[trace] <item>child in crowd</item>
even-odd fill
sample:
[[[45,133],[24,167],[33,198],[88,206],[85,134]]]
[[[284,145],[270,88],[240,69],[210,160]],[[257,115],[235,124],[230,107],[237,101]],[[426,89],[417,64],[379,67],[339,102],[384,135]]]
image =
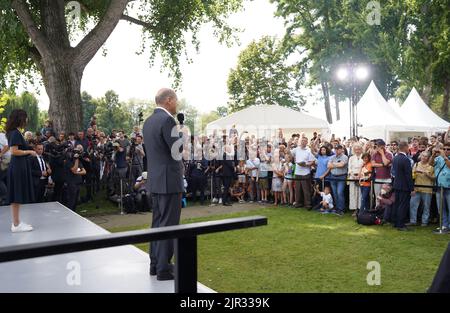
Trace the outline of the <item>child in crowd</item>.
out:
[[[294,196],[295,196],[293,188],[293,181],[292,181],[294,170],[294,165],[292,162],[292,155],[290,154],[286,154],[285,156],[284,169],[284,179],[285,177],[283,184],[283,193],[284,201],[290,205],[293,205],[294,201]],[[288,196],[286,195],[289,194],[289,201],[287,201]]]
[[[237,180],[233,186],[234,187],[230,188],[231,197],[236,199],[239,203],[243,203],[245,202],[244,199],[245,191],[244,184],[240,182]]]
[[[370,197],[371,187],[372,171],[371,155],[368,153],[364,153],[362,156],[363,161],[363,165],[360,172],[360,178],[359,182],[361,190],[361,201],[360,210],[358,214],[370,210]]]
[[[329,186],[325,186],[323,192],[320,191],[319,186],[320,185],[315,185],[315,194],[321,196],[322,200],[316,208],[316,210],[318,209],[322,214],[330,213],[333,209],[334,208],[332,195],[331,194],[331,190]]]
[[[284,166],[279,157],[279,151],[277,150],[274,154],[274,161],[272,165],[273,173],[272,185],[272,189],[274,196],[274,205],[278,205],[278,204],[280,200],[281,204],[285,204],[286,200],[285,197],[282,197],[283,191]]]
[[[261,203],[267,203],[268,192],[269,188],[268,181],[268,173],[269,165],[268,163],[269,159],[266,153],[261,153],[260,158],[261,161],[258,176],[258,185],[260,189],[261,197]]]
[[[379,203],[375,210],[375,212],[378,216],[383,217],[383,223],[391,223],[391,214],[395,200],[395,194],[392,189],[391,185],[387,184],[383,184],[380,193],[377,197],[379,201]]]

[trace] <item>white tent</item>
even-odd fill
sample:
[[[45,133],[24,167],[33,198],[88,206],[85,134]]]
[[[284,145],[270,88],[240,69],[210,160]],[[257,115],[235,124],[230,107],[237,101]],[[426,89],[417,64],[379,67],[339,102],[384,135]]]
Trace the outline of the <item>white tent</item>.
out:
[[[407,124],[403,118],[403,115],[391,104],[387,102],[378,90],[373,80],[367,90],[357,105],[357,113],[358,131],[358,135],[372,139],[381,138],[387,141],[394,140],[404,140],[414,136],[427,135],[429,128],[423,127],[409,123]],[[339,136],[345,136],[348,138],[350,131],[350,123],[348,118],[335,123],[330,126],[333,133]]]
[[[227,130],[227,135],[231,128],[235,127],[241,135],[245,131],[260,138],[262,137],[271,138],[277,135],[279,128],[283,129],[284,136],[286,138],[295,133],[303,132],[310,137],[314,131],[321,133],[324,137],[329,135],[329,126],[326,121],[303,113],[292,109],[276,105],[254,105],[210,123],[206,126],[206,134],[212,134],[215,130],[218,134],[223,130]]]
[[[404,120],[410,125],[414,125],[422,127],[429,128],[429,132],[445,131],[448,129],[449,123],[441,118],[431,110],[427,104],[423,100],[415,88],[413,88],[404,103],[400,108],[400,111]]]

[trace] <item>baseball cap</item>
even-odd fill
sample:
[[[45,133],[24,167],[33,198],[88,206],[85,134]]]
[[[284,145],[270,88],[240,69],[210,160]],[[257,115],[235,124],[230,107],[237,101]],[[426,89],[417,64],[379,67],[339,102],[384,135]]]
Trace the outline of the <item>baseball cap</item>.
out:
[[[380,139],[379,138],[376,142],[377,145],[380,146],[385,146],[386,144],[384,140]]]
[[[343,149],[343,146],[341,144],[337,144],[339,145],[336,145],[335,149]]]

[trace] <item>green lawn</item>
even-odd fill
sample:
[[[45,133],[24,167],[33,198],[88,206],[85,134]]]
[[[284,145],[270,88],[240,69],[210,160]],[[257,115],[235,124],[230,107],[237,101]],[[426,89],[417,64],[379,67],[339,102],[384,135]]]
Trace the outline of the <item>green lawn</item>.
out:
[[[404,233],[387,226],[377,226],[369,227],[357,225],[350,216],[341,217],[326,215],[290,208],[266,208],[249,212],[213,217],[217,219],[255,215],[263,215],[268,217],[269,225],[255,228],[200,236],[198,244],[199,250],[199,281],[219,292],[425,292],[430,285],[445,249],[449,241],[449,235],[434,235],[431,228],[414,228],[413,232]],[[369,261],[378,261],[381,266],[381,286],[369,286],[365,280],[369,272],[366,268]],[[188,223],[211,220],[211,218],[202,218],[182,221]],[[149,245],[137,245],[146,252]],[[114,232],[132,229],[111,229]],[[145,225],[134,229],[149,227]]]

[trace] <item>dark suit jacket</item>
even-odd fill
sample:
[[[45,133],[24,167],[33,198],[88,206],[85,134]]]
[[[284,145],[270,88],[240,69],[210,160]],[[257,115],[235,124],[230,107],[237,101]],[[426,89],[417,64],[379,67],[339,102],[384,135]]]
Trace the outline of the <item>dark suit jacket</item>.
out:
[[[411,163],[407,156],[406,157],[404,154],[398,153],[393,160],[393,170],[395,174],[395,177],[393,185],[393,189],[399,191],[412,192],[414,189],[414,184],[412,176],[412,170]]]
[[[40,178],[42,177],[42,173],[40,165],[37,157],[29,157],[29,161],[30,163],[33,181],[35,187],[37,187],[39,184]]]
[[[181,193],[184,191],[183,180],[184,167],[181,158],[181,153],[183,148],[181,142],[177,142],[180,138],[180,134],[175,131],[176,124],[174,119],[163,110],[157,108],[151,116],[144,122],[143,133],[146,150],[147,162],[147,168],[148,174],[147,187],[152,193],[161,194]],[[179,151],[179,160],[172,158],[172,150],[176,155]]]

